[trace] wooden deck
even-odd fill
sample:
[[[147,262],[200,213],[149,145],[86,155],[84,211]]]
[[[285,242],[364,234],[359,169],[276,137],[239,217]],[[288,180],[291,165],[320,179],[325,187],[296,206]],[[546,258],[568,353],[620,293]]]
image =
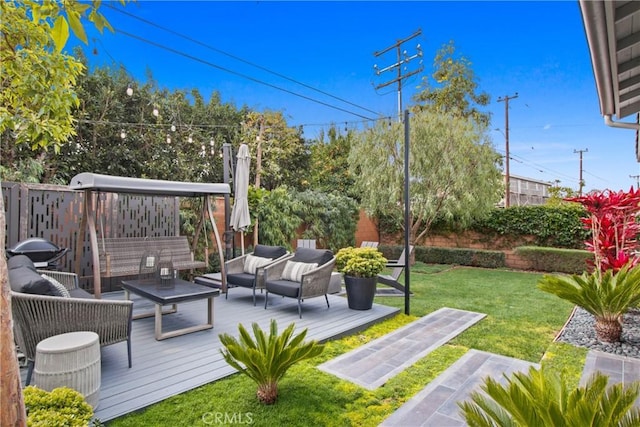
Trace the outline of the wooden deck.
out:
[[[102,348],[102,378],[100,392],[100,402],[95,412],[97,418],[105,422],[205,384],[225,377],[236,372],[223,359],[219,351],[221,346],[217,334],[228,333],[237,336],[239,322],[248,328],[255,321],[265,330],[273,317],[277,320],[279,329],[283,329],[292,322],[296,322],[296,332],[308,327],[308,338],[323,341],[351,334],[397,314],[399,309],[377,304],[370,310],[363,311],[349,310],[345,297],[334,295],[329,296],[331,308],[327,309],[324,298],[312,298],[303,303],[302,320],[298,317],[296,300],[270,295],[268,309],[264,310],[264,295],[257,295],[257,306],[253,306],[250,289],[233,288],[227,301],[223,295],[214,300],[214,328],[160,341],[154,340],[154,318],[134,320],[132,338],[132,369],[127,368],[126,342]],[[206,318],[206,300],[178,304],[178,312],[163,316],[163,328],[169,330],[204,322]],[[134,310],[149,310],[153,305],[134,295]],[[104,294],[103,298],[124,299],[122,292]],[[26,376],[26,370],[22,370],[23,382]]]

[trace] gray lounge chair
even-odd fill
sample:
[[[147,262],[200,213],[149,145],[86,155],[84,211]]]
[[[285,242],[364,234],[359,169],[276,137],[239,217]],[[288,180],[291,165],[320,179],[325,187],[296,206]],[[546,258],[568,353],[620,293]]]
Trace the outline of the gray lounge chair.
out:
[[[398,281],[403,272],[407,262],[408,262],[415,247],[411,245],[409,257],[406,256],[405,250],[403,250],[398,260],[388,263],[387,267],[393,268],[390,275],[382,274],[378,274],[378,283],[389,286],[394,289],[378,289],[376,293],[380,296],[404,295],[405,291],[405,286]]]

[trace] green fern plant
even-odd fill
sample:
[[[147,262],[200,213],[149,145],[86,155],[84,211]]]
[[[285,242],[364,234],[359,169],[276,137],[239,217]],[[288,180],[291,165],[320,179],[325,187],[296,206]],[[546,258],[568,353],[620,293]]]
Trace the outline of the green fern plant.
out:
[[[627,264],[616,273],[612,269],[604,272],[596,271],[579,275],[564,276],[560,275],[545,275],[538,281],[538,288],[542,290],[553,294],[583,308],[594,316],[596,321],[595,328],[598,339],[605,342],[619,342],[622,331],[621,316],[630,308],[640,303],[640,266],[631,267]]]
[[[276,401],[278,394],[278,383],[283,377],[289,368],[300,361],[312,358],[322,353],[324,345],[317,343],[315,340],[304,342],[307,332],[307,328],[297,335],[293,336],[295,324],[291,323],[279,336],[276,321],[272,318],[268,337],[256,322],[252,324],[255,341],[243,325],[239,324],[239,340],[228,334],[222,334],[218,337],[225,348],[220,350],[227,363],[256,382],[258,386],[257,397],[262,403],[272,404]]]
[[[599,372],[593,375],[584,386],[570,390],[564,379],[555,374],[545,373],[544,368],[538,370],[531,366],[528,373],[515,373],[510,377],[505,376],[507,383],[503,385],[495,379],[487,378],[481,388],[487,395],[474,391],[469,400],[458,404],[468,425],[475,427],[493,426],[548,427],[572,427],[579,426],[602,427],[628,427],[640,425],[640,410],[634,407],[634,403],[640,391],[640,383],[636,382],[625,386],[619,383],[608,387],[608,377]]]

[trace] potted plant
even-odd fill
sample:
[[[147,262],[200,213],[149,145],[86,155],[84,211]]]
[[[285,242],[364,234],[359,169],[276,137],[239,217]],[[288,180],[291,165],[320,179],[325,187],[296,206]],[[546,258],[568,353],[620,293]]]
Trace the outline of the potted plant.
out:
[[[336,255],[336,264],[338,271],[344,274],[345,285],[346,289],[349,309],[366,310],[371,309],[376,290],[377,277],[379,273],[383,271],[387,263],[387,259],[376,248],[366,247],[357,248],[351,247],[339,249]]]

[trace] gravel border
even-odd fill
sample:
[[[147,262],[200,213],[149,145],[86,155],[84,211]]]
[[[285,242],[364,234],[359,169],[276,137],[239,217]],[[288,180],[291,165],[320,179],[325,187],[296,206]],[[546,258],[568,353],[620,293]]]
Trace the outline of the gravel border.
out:
[[[561,331],[556,338],[556,341],[568,343],[574,345],[617,355],[631,357],[640,359],[640,310],[636,309],[631,310],[623,316],[621,341],[617,343],[604,343],[597,340],[595,330],[595,317],[580,307],[576,307],[571,316]]]

